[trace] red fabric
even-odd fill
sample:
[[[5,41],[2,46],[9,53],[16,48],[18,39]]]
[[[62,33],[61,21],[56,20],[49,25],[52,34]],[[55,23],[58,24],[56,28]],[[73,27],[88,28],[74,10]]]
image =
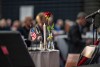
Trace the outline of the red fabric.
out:
[[[87,57],[83,57],[81,61],[76,65],[79,66],[80,66],[86,62],[88,58]]]
[[[87,57],[83,57],[77,65],[78,66],[82,65],[83,64],[87,61],[88,58]],[[95,44],[96,46],[99,44],[99,40],[97,40],[94,42],[94,46]]]
[[[99,44],[99,40],[98,40],[94,42],[94,45],[98,45]]]
[[[2,46],[0,47],[4,55],[9,55],[9,54],[8,50],[6,46]]]

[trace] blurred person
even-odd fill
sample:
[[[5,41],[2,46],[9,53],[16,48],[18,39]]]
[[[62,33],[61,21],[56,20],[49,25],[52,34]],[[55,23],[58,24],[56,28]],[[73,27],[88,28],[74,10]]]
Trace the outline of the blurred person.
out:
[[[19,20],[15,20],[12,25],[11,30],[14,31],[19,31],[21,27],[21,24]]]
[[[41,12],[37,14],[36,19],[37,25],[36,23],[35,27],[31,28],[31,30],[34,30],[36,35],[37,35],[37,38],[34,39],[34,41],[38,40],[40,38],[38,37],[42,38],[43,41],[43,26],[45,22],[46,26],[53,24],[52,23],[51,19],[49,18],[53,18],[52,14],[49,12]],[[29,35],[29,39],[33,40],[31,38],[31,35]],[[49,35],[47,30],[47,37]],[[49,15],[48,16],[48,17],[45,16]],[[48,19],[47,20],[47,18],[48,18]],[[31,31],[30,32],[31,34]]]
[[[64,24],[62,19],[58,19],[55,25],[55,30],[58,31],[63,30],[63,26]]]
[[[62,34],[64,34],[64,23],[62,19],[58,19],[56,23],[54,28],[53,33],[55,36]]]
[[[12,23],[12,20],[8,18],[7,21],[7,26],[10,27],[11,27]]]
[[[20,33],[25,37],[23,38],[28,39],[29,32],[33,25],[32,21],[33,21],[32,17],[26,17],[23,23],[23,25],[21,29],[20,28]]]
[[[87,44],[91,42],[91,40],[84,41],[84,39],[83,41],[81,34],[82,36],[83,26],[87,25],[86,24],[86,18],[85,20],[86,13],[82,12],[80,12],[77,16],[76,22],[70,29],[68,34],[68,38],[71,46],[70,47],[71,50],[68,52],[75,53],[81,53],[81,52],[86,45]]]
[[[74,22],[70,20],[65,20],[65,32],[67,35],[69,31],[71,26],[74,25]]]
[[[7,25],[7,23],[5,19],[1,19],[0,22],[0,30],[4,31],[5,30],[10,30],[10,29]]]

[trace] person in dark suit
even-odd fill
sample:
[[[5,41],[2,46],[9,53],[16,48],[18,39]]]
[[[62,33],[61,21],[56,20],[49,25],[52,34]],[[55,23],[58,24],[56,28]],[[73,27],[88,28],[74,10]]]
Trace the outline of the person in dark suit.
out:
[[[33,21],[32,17],[26,17],[24,21],[24,26],[19,30],[22,36],[26,39],[28,39],[30,29],[31,29],[33,25],[33,24],[32,20]]]
[[[81,53],[81,52],[85,46],[85,44],[89,42],[88,40],[87,42],[82,39],[81,34],[82,36],[83,26],[85,26],[86,22],[85,16],[87,15],[83,12],[80,12],[77,16],[76,22],[70,29],[68,34],[69,44],[70,42],[70,47],[68,48],[70,48],[69,52],[72,53]]]
[[[30,30],[31,29],[33,25],[33,21],[32,17],[26,17],[23,23],[25,24],[20,28],[18,30],[21,34],[27,45],[27,47],[30,47],[31,43],[30,39],[29,41],[28,38]]]

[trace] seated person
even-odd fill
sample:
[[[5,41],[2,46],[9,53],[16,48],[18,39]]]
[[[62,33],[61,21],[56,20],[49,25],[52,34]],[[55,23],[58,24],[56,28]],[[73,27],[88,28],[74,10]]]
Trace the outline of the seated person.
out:
[[[27,44],[27,46],[30,46],[31,45],[31,41],[29,39],[28,41],[29,32],[33,25],[33,19],[30,17],[26,17],[23,23],[24,23],[22,28],[19,29],[21,30],[19,30],[23,38]]]
[[[53,19],[52,20],[53,16],[50,12],[49,20],[48,18],[47,20],[46,13],[47,12],[41,12],[36,16],[36,20],[37,24],[35,25],[36,26],[30,29],[29,40],[31,40],[31,41],[39,43],[41,39],[42,42],[44,37],[42,36],[44,36],[43,33],[43,26],[45,22],[46,26],[53,24],[52,23],[51,19],[52,21]],[[49,33],[48,30],[45,32],[48,34],[46,34],[48,38]],[[34,33],[34,35],[32,34],[30,33]]]
[[[55,36],[58,35],[64,34],[64,23],[62,19],[58,19],[56,23],[54,28],[53,33]]]
[[[14,31],[19,31],[20,27],[21,29],[21,25],[20,21],[16,20],[15,20],[12,25],[11,30]]]
[[[29,32],[31,27],[32,27],[33,23],[32,22],[33,19],[30,17],[26,17],[23,23],[24,23],[23,27],[20,29],[20,33],[24,36],[25,39],[28,39]]]
[[[0,22],[0,31],[10,31],[10,27],[7,26],[7,23],[5,19],[1,19]]]

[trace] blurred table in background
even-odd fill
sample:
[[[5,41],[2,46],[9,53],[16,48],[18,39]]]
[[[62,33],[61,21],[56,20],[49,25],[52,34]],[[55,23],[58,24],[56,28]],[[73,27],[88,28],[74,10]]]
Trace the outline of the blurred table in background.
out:
[[[29,52],[33,60],[33,62],[34,62],[36,67],[60,67],[59,54],[59,50],[50,50],[46,51],[31,51]]]

